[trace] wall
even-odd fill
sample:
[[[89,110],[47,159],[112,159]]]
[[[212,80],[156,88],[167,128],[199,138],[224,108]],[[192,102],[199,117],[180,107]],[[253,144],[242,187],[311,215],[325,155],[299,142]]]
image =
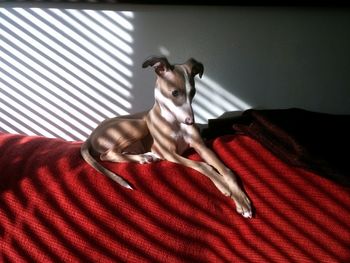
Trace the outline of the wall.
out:
[[[204,64],[205,70],[203,78],[197,80],[197,93],[194,104],[198,123],[221,115],[224,111],[241,110],[253,107],[264,108],[277,108],[300,107],[311,110],[332,113],[350,114],[350,30],[350,9],[293,7],[242,7],[122,6],[104,6],[92,5],[80,6],[72,5],[64,6],[58,5],[31,9],[31,6],[0,6],[0,130],[76,140],[84,139],[95,126],[104,118],[143,110],[152,106],[155,75],[152,69],[141,69],[141,63],[150,55],[167,55],[171,63],[180,63],[192,56]]]

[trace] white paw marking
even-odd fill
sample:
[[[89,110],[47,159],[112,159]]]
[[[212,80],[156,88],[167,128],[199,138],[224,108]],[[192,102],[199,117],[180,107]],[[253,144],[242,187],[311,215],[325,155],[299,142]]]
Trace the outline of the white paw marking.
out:
[[[142,154],[142,157],[140,162],[141,164],[145,164],[155,162],[160,160],[161,158],[156,154],[151,152],[147,152],[147,153]]]

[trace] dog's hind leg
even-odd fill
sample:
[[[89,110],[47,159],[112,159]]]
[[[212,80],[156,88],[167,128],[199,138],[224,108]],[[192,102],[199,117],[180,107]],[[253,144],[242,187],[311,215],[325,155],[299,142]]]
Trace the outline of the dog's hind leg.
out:
[[[135,162],[143,164],[146,163],[150,163],[155,162],[161,159],[160,157],[155,154],[151,152],[141,153],[140,154],[122,153],[111,150],[109,151],[104,153],[100,155],[100,159],[103,161],[118,162]]]

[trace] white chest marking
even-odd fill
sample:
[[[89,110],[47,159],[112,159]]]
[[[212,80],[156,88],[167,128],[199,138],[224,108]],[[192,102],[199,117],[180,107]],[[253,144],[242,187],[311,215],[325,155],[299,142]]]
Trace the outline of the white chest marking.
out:
[[[191,133],[190,135],[188,129],[187,125],[183,124],[180,124],[180,126],[178,129],[174,129],[171,135],[171,137],[175,140],[177,147],[177,151],[180,155],[181,154],[188,149],[191,142]]]

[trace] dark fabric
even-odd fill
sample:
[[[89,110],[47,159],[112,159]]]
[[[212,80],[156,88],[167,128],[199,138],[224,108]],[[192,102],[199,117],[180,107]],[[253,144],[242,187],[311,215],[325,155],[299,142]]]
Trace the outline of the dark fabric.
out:
[[[296,108],[289,109],[265,110],[257,110],[251,109],[244,112],[243,115],[247,124],[237,123],[233,125],[234,129],[245,133],[257,140],[279,157],[290,164],[309,169],[323,176],[343,184],[350,186],[350,168],[349,164],[350,136],[350,115],[338,115],[314,112]]]

